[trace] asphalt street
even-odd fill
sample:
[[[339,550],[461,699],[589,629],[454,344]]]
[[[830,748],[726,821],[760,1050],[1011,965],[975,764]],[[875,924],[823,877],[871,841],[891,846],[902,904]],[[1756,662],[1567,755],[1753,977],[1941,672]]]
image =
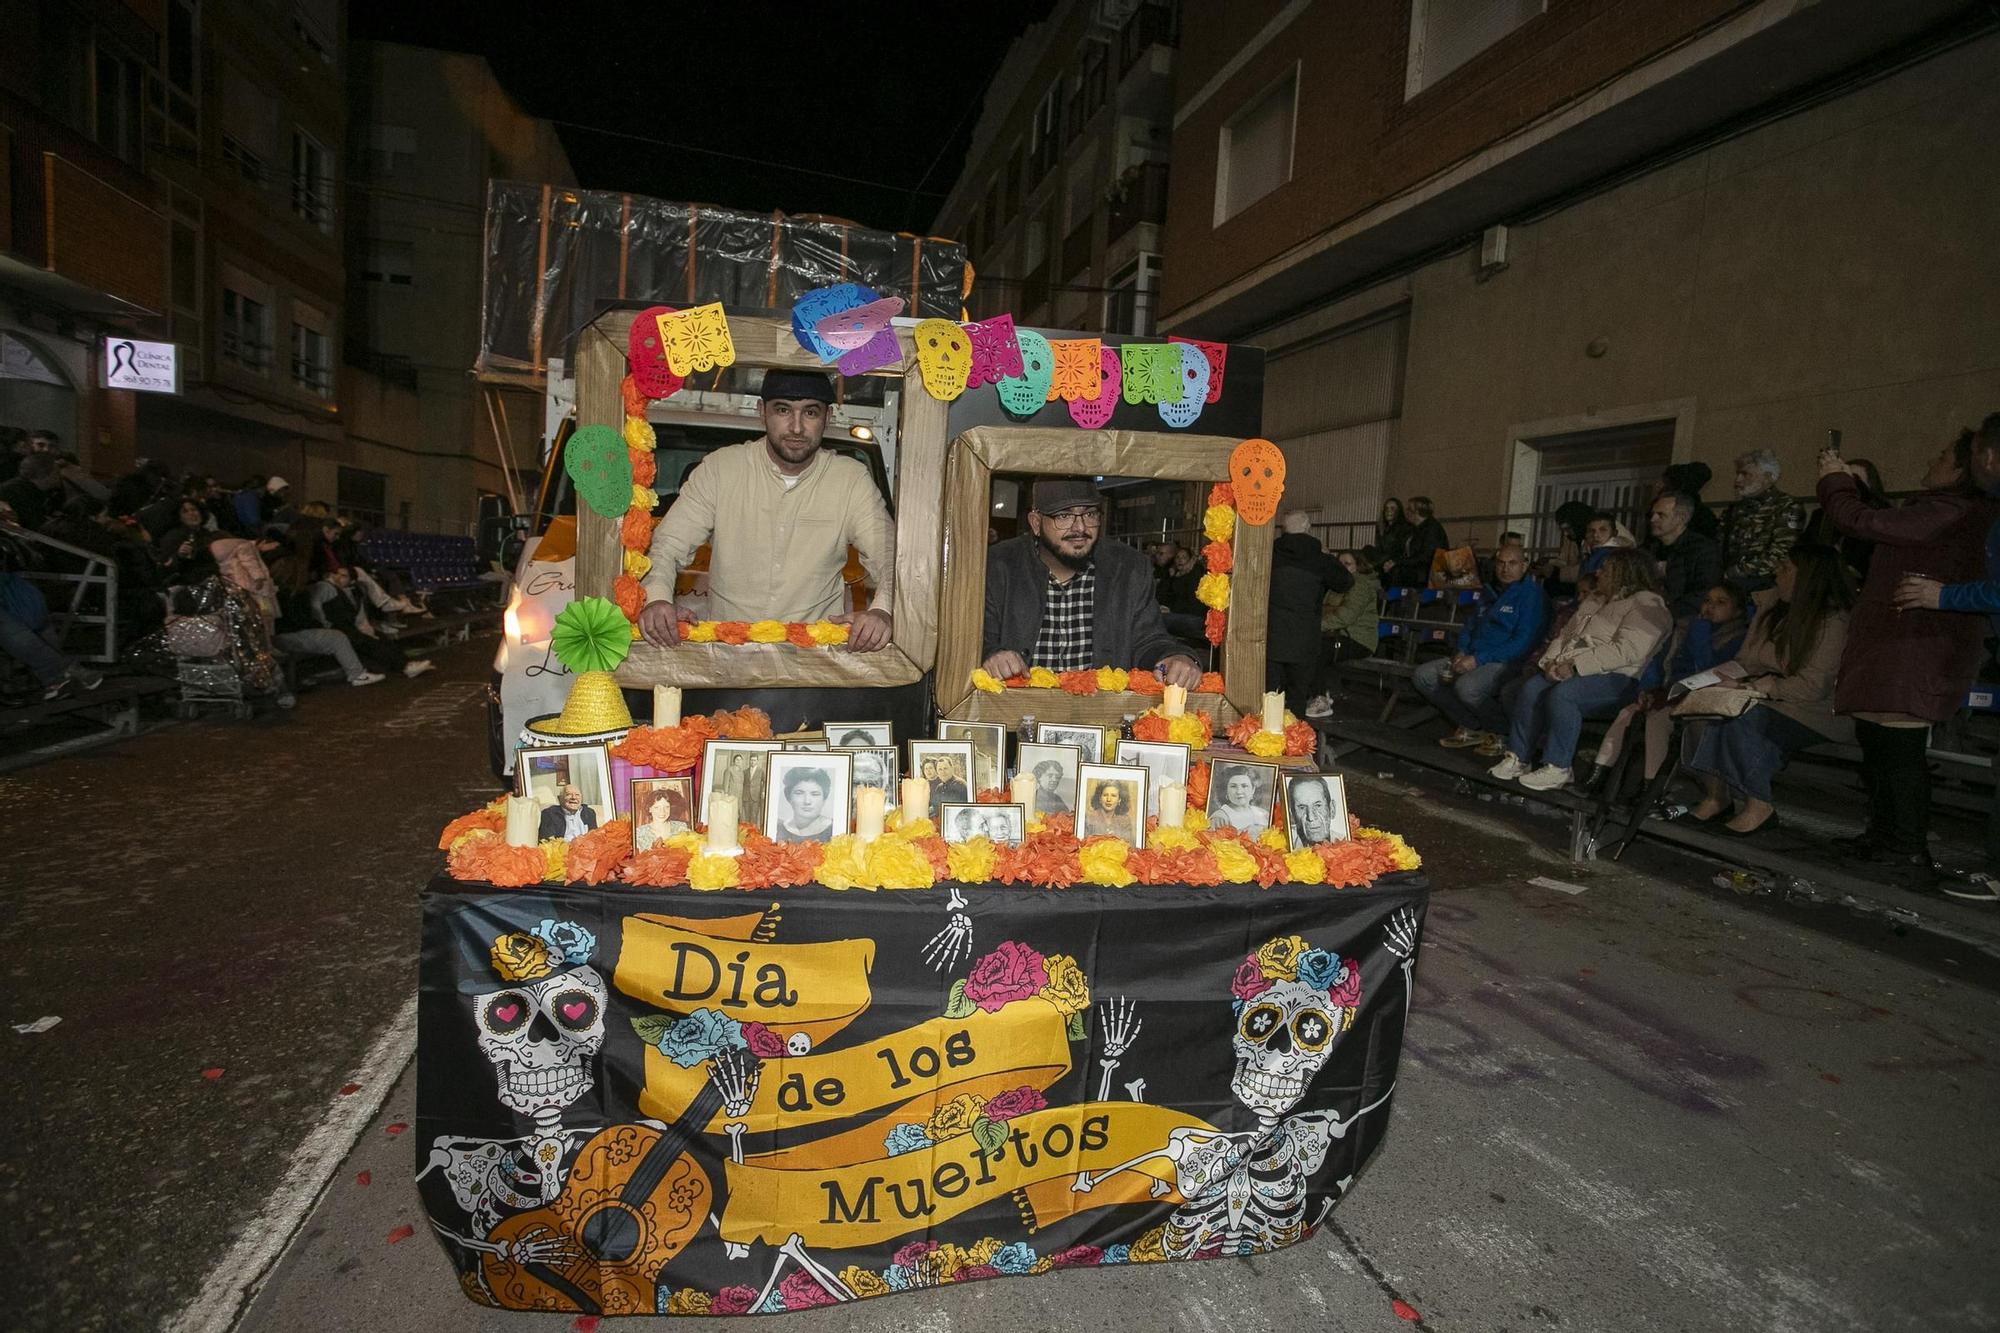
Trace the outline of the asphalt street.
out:
[[[2000,1086],[2000,994],[1975,964],[1817,925],[1697,887],[1709,872],[1650,850],[1615,866],[1571,867],[1549,826],[1479,803],[1354,773],[1351,800],[1362,818],[1408,833],[1436,886],[1389,1139],[1327,1228],[1305,1244],[1254,1260],[1083,1271],[920,1292],[787,1318],[803,1330],[1276,1329],[1882,1330],[2000,1328],[2000,1281],[1986,1255],[2000,1155],[1987,1128]],[[11,1042],[7,1106],[20,1130],[0,1153],[13,1319],[23,1328],[134,1329],[233,1306],[225,1286],[272,1219],[305,1218],[241,1320],[243,1330],[588,1330],[590,1320],[493,1312],[465,1301],[425,1223],[411,1183],[413,1079],[397,1078],[343,1160],[342,1104],[371,1107],[395,1071],[356,1087],[352,1073],[386,1048],[413,989],[417,891],[437,864],[437,828],[487,795],[476,693],[486,650],[473,644],[424,681],[309,695],[290,720],[177,728],[0,780],[11,844],[15,942],[6,967],[9,1024],[58,1013],[61,1025]],[[337,1144],[310,1179],[295,1170],[315,1142]],[[743,1261],[743,1282],[762,1283],[762,1251]]]

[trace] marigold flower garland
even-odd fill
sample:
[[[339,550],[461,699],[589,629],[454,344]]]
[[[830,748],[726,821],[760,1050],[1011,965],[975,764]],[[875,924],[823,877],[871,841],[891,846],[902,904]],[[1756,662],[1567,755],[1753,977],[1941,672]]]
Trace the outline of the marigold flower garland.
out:
[[[1024,674],[1003,679],[994,677],[982,668],[975,669],[971,677],[972,686],[981,692],[999,694],[1008,689],[1057,689],[1074,696],[1088,696],[1103,692],[1128,692],[1151,696],[1162,695],[1164,683],[1149,670],[1106,668],[1058,673],[1042,666],[1033,666]],[[1213,671],[1204,673],[1191,693],[1221,694],[1225,690],[1222,675]]]
[[[1280,755],[1305,756],[1315,753],[1318,743],[1318,734],[1310,723],[1299,720],[1287,710],[1285,730],[1281,733],[1261,730],[1261,717],[1256,714],[1245,714],[1228,728],[1226,736],[1231,744],[1261,758],[1273,758]]]
[[[704,716],[685,716],[677,728],[634,727],[610,749],[610,757],[670,773],[690,771],[702,755],[705,742],[718,739],[769,740],[773,734],[769,717],[759,709],[747,706],[733,712],[727,710]]]

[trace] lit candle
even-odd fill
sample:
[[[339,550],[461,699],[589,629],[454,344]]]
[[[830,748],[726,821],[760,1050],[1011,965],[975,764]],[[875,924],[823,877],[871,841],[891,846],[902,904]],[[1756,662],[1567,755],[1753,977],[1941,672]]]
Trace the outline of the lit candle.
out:
[[[1187,694],[1186,688],[1169,682],[1164,687],[1162,713],[1166,718],[1177,718],[1185,715]]]
[[[864,787],[855,792],[855,833],[858,841],[865,846],[882,834],[885,820],[886,792],[880,787]]]
[[[901,781],[901,809],[902,819],[906,823],[930,818],[930,782],[923,778],[906,778]]]
[[[508,844],[514,846],[532,846],[537,844],[538,822],[537,801],[531,796],[508,796],[506,808],[506,839]]]
[[[1176,828],[1184,826],[1187,800],[1187,787],[1182,783],[1166,782],[1158,788],[1158,816],[1161,827]]]
[[[736,796],[722,792],[711,793],[709,804],[709,822],[706,845],[707,853],[715,855],[734,855],[739,849],[738,834],[739,801]]]
[[[1023,805],[1025,812],[1032,814],[1035,807],[1038,784],[1033,772],[1021,772],[1014,776],[1010,785],[1010,796],[1013,803]]]
[[[1285,709],[1283,692],[1266,692],[1262,695],[1262,706],[1261,729],[1267,732],[1282,733],[1285,728]]]
[[[682,691],[678,686],[656,685],[653,689],[653,702],[652,725],[656,728],[670,728],[679,726],[681,721]]]

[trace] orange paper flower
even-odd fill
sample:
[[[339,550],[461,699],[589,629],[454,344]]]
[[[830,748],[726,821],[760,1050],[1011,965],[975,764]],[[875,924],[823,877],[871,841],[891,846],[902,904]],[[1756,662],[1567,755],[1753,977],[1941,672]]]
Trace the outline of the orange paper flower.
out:
[[[1028,883],[1049,887],[1068,887],[1082,878],[1082,870],[1078,857],[1079,845],[1072,837],[1051,831],[1027,837],[1017,848],[1001,848],[996,858],[995,879],[1005,883]]]
[[[508,844],[501,834],[482,831],[464,839],[450,853],[447,864],[448,871],[454,878],[464,881],[482,881],[500,887],[523,887],[541,882],[547,870],[547,859],[539,846],[516,847]]]
[[[1207,803],[1210,779],[1210,764],[1206,761],[1197,761],[1190,766],[1187,788],[1187,802],[1190,809],[1205,809]]]
[[[1159,696],[1164,694],[1165,682],[1151,671],[1140,671],[1134,670],[1127,675],[1126,690],[1132,693],[1149,696]]]
[[[664,887],[682,886],[687,883],[691,853],[685,848],[655,846],[634,856],[625,867],[622,876],[625,882],[637,885]]]
[[[720,736],[727,739],[750,740],[772,739],[773,733],[770,717],[761,710],[748,705],[733,711],[725,710],[712,715],[710,719]]]
[[[1209,610],[1205,618],[1205,639],[1213,645],[1221,645],[1224,639],[1227,622],[1227,613],[1219,610]]]
[[[797,647],[811,649],[819,646],[812,635],[810,626],[802,622],[788,622],[785,627],[786,641]]]
[[[1284,729],[1285,754],[1299,756],[1314,754],[1317,748],[1318,733],[1311,723],[1302,720],[1291,723]]]
[[[978,791],[974,797],[974,802],[982,804],[1003,804],[1011,802],[1011,794],[1006,789],[991,788]]]
[[[651,487],[657,475],[657,462],[655,452],[647,450],[628,449],[631,465],[634,485],[643,487]]]
[[[745,622],[727,621],[718,623],[716,629],[716,637],[719,642],[735,645],[741,645],[749,641],[749,625]]]
[[[568,846],[565,870],[569,880],[596,885],[616,878],[632,855],[632,826],[629,818],[611,821],[572,840]]]
[[[1059,688],[1065,693],[1076,696],[1093,695],[1098,692],[1098,681],[1095,671],[1075,671],[1059,673]]]
[[[760,889],[801,886],[812,883],[825,847],[815,842],[780,844],[760,836],[754,840],[745,839],[745,851],[738,861],[738,887],[746,889]]]
[[[639,388],[634,377],[628,374],[622,379],[620,388],[625,417],[643,417],[647,406],[650,400]]]
[[[646,601],[644,590],[638,580],[627,574],[620,574],[612,583],[612,600],[628,620],[636,621]]]
[[[1233,572],[1233,547],[1227,543],[1219,542],[1209,542],[1202,548],[1202,558],[1208,572],[1216,574],[1229,574]]]
[[[1149,710],[1136,719],[1133,726],[1134,738],[1144,742],[1165,742],[1168,738],[1168,724],[1167,719],[1153,711]]]
[[[1225,688],[1222,675],[1218,672],[1210,671],[1203,674],[1194,691],[1198,693],[1222,694]]]
[[[1211,506],[1234,506],[1235,500],[1233,489],[1228,483],[1218,483],[1211,488],[1207,503]]]
[[[623,548],[644,551],[650,546],[654,524],[651,512],[641,509],[627,510],[620,524],[620,543]]]
[[[505,808],[486,807],[474,812],[455,818],[447,825],[438,842],[439,850],[449,849],[459,837],[477,831],[486,831],[498,834],[505,832]]]

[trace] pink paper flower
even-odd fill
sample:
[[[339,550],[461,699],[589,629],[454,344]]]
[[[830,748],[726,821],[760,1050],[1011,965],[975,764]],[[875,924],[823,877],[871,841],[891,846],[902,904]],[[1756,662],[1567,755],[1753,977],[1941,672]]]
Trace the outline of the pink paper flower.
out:
[[[775,1059],[783,1056],[788,1052],[785,1040],[761,1022],[752,1021],[742,1024],[742,1033],[752,1054],[761,1059]]]
[[[747,1285],[737,1285],[724,1288],[717,1292],[711,1307],[711,1314],[744,1314],[750,1311],[758,1296],[757,1289]]]
[[[778,1285],[787,1312],[833,1304],[836,1299],[808,1272],[800,1268],[787,1275]]]
[[[1247,1001],[1269,989],[1272,983],[1263,976],[1255,954],[1246,957],[1237,970],[1231,984],[1231,993],[1235,998]]]
[[[1029,946],[1013,941],[1005,941],[974,965],[965,984],[964,997],[986,1012],[996,1012],[1008,1003],[1034,996],[1048,983],[1043,956]]]
[[[995,1095],[984,1105],[983,1114],[996,1123],[1004,1123],[1014,1118],[1044,1109],[1047,1104],[1045,1098],[1032,1087],[1024,1086]]]

